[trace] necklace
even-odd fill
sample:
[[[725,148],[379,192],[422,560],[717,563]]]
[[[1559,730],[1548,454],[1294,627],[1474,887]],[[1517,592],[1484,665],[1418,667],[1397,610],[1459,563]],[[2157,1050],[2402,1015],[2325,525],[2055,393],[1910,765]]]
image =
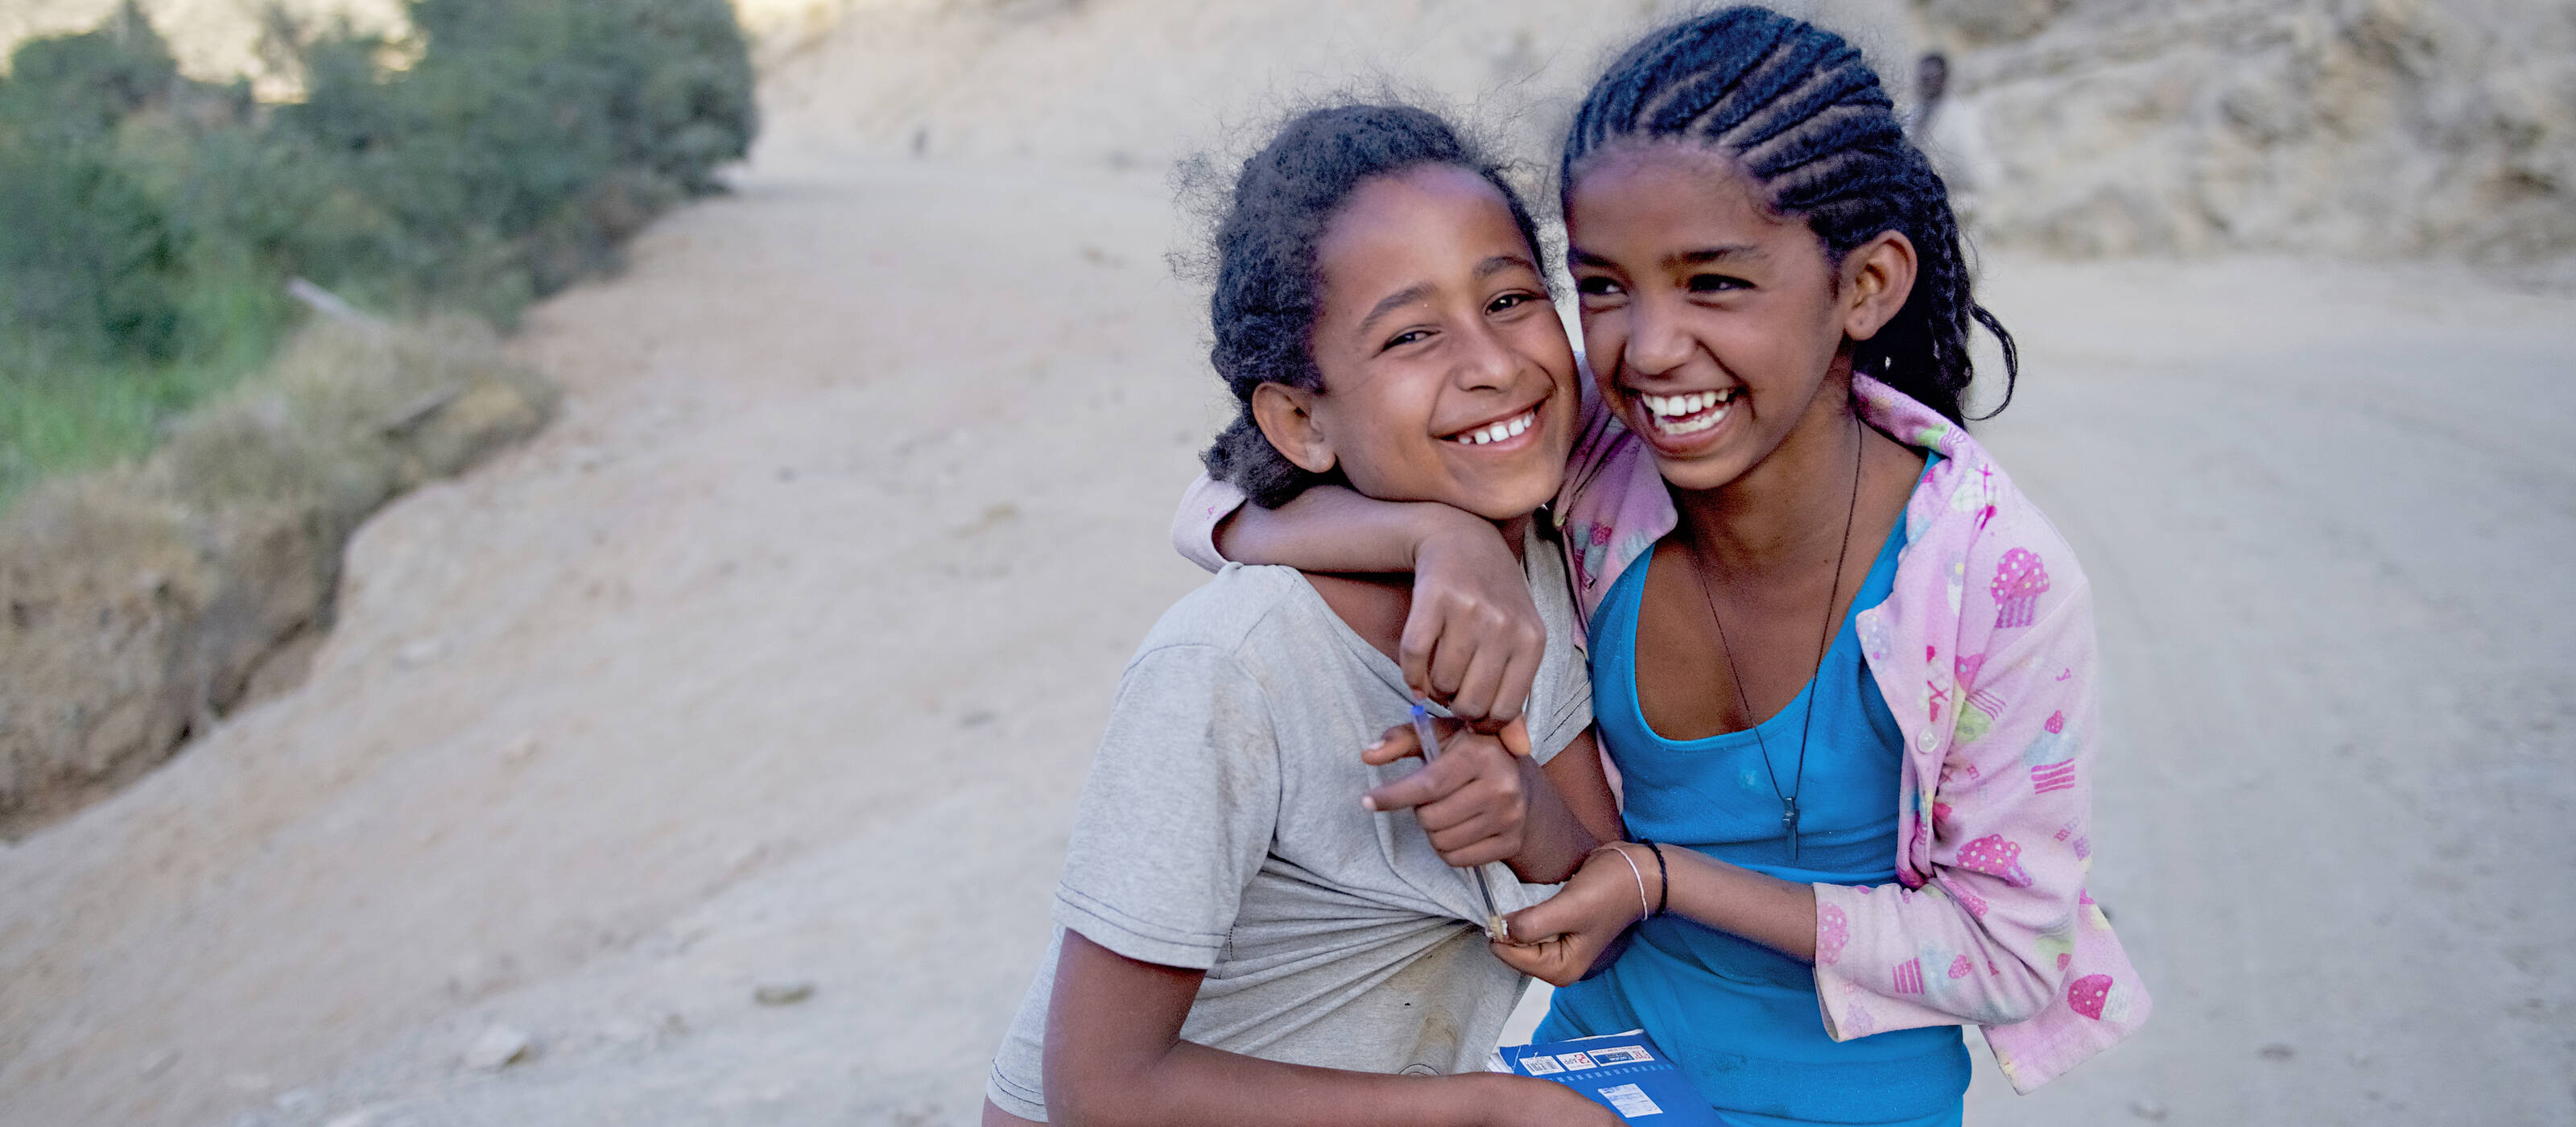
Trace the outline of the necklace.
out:
[[[1707,580],[1707,568],[1696,543],[1689,545],[1694,564],[1693,572],[1716,627],[1739,706],[1753,730],[1766,767],[1766,774],[1777,799],[1781,802],[1783,839],[1793,860],[1799,856],[1800,835],[1798,798],[1803,788],[1803,772],[1815,694],[1814,680],[1820,677],[1830,641],[1834,605],[1839,596],[1840,577],[1845,564],[1857,507],[1863,443],[1855,414],[1855,453],[1851,492],[1841,544],[1833,570],[1819,639],[1816,669],[1805,692],[1806,706],[1802,713],[1801,737],[1791,788],[1784,794],[1778,786],[1774,765],[1761,732],[1761,724],[1750,708],[1723,624]]]

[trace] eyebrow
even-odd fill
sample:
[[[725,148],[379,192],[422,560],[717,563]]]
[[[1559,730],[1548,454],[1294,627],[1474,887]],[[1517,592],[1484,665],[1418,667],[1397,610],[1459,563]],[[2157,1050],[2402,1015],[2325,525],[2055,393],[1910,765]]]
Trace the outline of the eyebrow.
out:
[[[1434,288],[1429,282],[1423,282],[1410,286],[1391,294],[1377,303],[1363,319],[1358,327],[1364,334],[1380,318],[1397,309],[1430,296]],[[1479,279],[1516,267],[1538,272],[1538,268],[1528,258],[1518,255],[1502,254],[1487,258],[1474,267],[1473,276]]]
[[[1767,253],[1754,244],[1726,244],[1679,252],[1665,257],[1663,264],[1667,269],[1737,260],[1757,260],[1767,258]],[[1609,260],[1579,248],[1570,248],[1569,260],[1578,264],[1607,268],[1615,265]]]
[[[1359,325],[1359,332],[1366,333],[1375,322],[1390,312],[1428,297],[1434,288],[1429,282],[1423,282],[1405,288],[1387,296],[1376,304]]]
[[[1669,256],[1664,260],[1667,267],[1702,265],[1737,259],[1763,259],[1768,255],[1758,246],[1751,244],[1729,244],[1680,252]]]

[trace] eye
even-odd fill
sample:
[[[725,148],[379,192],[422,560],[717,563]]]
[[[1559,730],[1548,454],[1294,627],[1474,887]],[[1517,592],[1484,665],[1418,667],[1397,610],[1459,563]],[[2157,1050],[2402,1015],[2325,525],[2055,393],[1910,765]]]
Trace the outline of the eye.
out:
[[[1751,288],[1749,283],[1740,278],[1719,274],[1695,274],[1688,280],[1688,289],[1694,293],[1718,293]]]
[[[1512,292],[1500,295],[1489,304],[1487,312],[1492,313],[1503,312],[1526,305],[1536,300],[1536,295],[1524,292]]]
[[[1590,276],[1577,279],[1577,289],[1580,294],[1589,297],[1601,297],[1614,296],[1622,292],[1615,281],[1603,276]]]
[[[1428,329],[1415,329],[1400,334],[1388,340],[1382,347],[1381,351],[1390,350],[1426,339],[1432,334]]]

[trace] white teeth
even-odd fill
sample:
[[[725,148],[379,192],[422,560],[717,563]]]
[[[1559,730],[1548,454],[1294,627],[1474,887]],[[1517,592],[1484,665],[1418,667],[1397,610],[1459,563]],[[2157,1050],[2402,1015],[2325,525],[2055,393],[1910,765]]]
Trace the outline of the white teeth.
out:
[[[1639,395],[1640,399],[1652,415],[1659,417],[1686,417],[1733,400],[1736,396],[1738,389],[1692,393],[1673,396]]]
[[[1683,436],[1708,430],[1719,424],[1729,413],[1730,408],[1715,411],[1699,418],[1668,422],[1662,416],[1656,417],[1655,424],[1659,431],[1669,436]]]
[[[1462,445],[1481,445],[1504,441],[1526,432],[1534,423],[1534,412],[1527,412],[1513,418],[1455,436],[1450,440]]]

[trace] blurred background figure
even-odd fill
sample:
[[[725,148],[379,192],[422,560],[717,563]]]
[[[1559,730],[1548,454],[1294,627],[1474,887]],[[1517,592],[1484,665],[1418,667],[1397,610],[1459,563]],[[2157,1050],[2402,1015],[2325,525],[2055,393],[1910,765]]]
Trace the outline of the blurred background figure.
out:
[[[1952,204],[1964,232],[1974,237],[1979,193],[1999,172],[1974,103],[1948,97],[1949,63],[1945,53],[1934,51],[1922,54],[1915,65],[1915,104],[1907,118],[1907,132],[1930,158],[1950,190]]]
[[[1389,83],[1445,102],[1516,158],[1544,222],[1567,114],[1612,52],[1679,5],[1548,0],[288,0],[0,0],[0,1119],[0,1123],[275,1127],[972,1121],[985,1067],[1041,949],[1066,826],[1122,664],[1158,612],[1203,577],[1167,549],[1170,507],[1228,408],[1212,390],[1188,248],[1243,140],[1309,95]],[[2026,1099],[1978,1063],[1975,1123],[2560,1124],[2576,1121],[2576,892],[2576,610],[2557,597],[2576,549],[2576,396],[2576,10],[2562,0],[1818,0],[1798,8],[1859,42],[1972,219],[1979,294],[2019,337],[2023,375],[2012,410],[1976,428],[2074,545],[2096,587],[2106,685],[2093,884],[2160,1003],[2144,1033]]]

